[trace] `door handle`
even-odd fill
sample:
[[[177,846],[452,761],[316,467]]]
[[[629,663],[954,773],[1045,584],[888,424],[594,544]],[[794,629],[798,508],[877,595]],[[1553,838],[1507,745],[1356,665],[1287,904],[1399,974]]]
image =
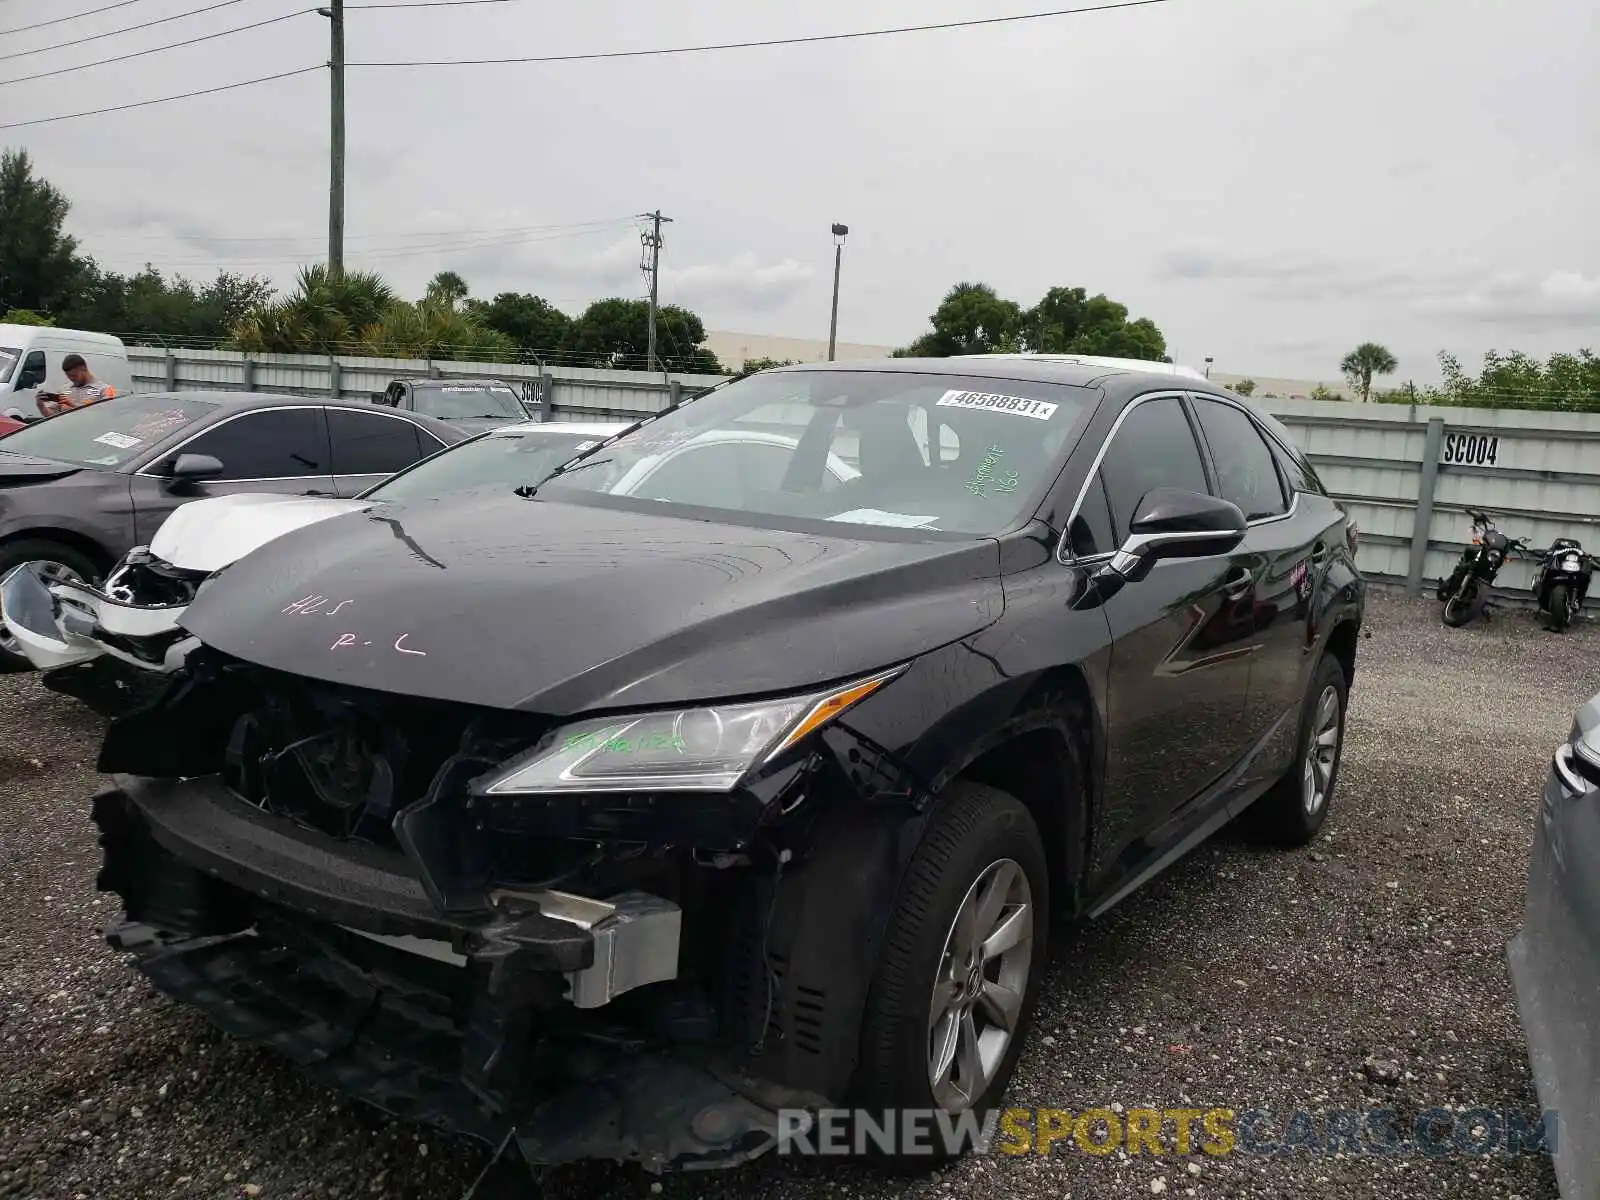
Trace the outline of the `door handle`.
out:
[[[1224,589],[1225,596],[1230,600],[1239,600],[1249,593],[1254,583],[1254,576],[1248,569],[1240,568],[1229,580]]]
[[[317,489],[308,489],[300,494],[307,496],[324,496],[329,494],[328,492]]]

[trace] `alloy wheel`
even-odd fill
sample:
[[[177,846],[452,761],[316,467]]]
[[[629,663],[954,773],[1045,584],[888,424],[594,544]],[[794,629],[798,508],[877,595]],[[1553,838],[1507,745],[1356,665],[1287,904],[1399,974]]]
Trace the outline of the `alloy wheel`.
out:
[[[929,1023],[929,1081],[935,1102],[945,1111],[960,1112],[970,1108],[983,1096],[998,1073],[1017,1030],[1031,970],[1033,951],[1033,902],[1026,872],[1010,858],[996,861],[982,871],[967,892],[947,933],[932,994]]]
[[[61,563],[50,560],[34,560],[17,565],[16,570],[31,569],[48,586],[54,583],[64,582],[85,583],[75,571]],[[21,657],[23,652],[20,644],[2,620],[0,623],[0,650]]]
[[[1341,738],[1341,704],[1337,688],[1330,683],[1323,690],[1318,701],[1307,742],[1303,773],[1303,805],[1307,815],[1314,815],[1328,802]]]

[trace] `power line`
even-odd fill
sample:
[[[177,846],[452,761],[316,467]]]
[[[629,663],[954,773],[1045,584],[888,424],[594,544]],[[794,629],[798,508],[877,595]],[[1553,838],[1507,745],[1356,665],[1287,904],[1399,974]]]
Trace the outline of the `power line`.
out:
[[[51,53],[67,48],[156,26],[218,10],[245,2],[245,0],[218,0],[210,5],[138,24],[90,35],[64,42],[48,48]],[[0,55],[0,61],[42,53],[38,48]]]
[[[889,36],[902,34],[1015,23],[1164,4],[1171,0],[1121,0],[1117,2],[1041,12],[839,33],[649,49],[467,60],[417,60],[347,63],[350,68],[378,68],[521,64],[531,64],[663,56],[829,42]]]
[[[117,2],[98,8],[10,29],[0,30],[0,37],[59,24],[113,10],[129,6],[142,0],[117,0]]]
[[[325,69],[321,64],[203,89],[115,106],[23,121],[0,124],[0,130],[33,126],[86,117],[119,112],[180,100],[204,96],[306,74]]]
[[[606,227],[527,237],[455,240],[431,244],[396,247],[378,247],[358,251],[351,256],[363,260],[386,260],[455,253],[480,249],[501,248],[608,233]],[[214,256],[203,259],[180,259],[162,258],[166,266],[259,266],[293,264],[305,261],[314,252],[269,251],[268,254],[284,254],[288,257]],[[134,259],[112,255],[105,259],[109,262],[130,262]]]
[[[304,8],[280,16],[187,39],[113,57],[103,58],[71,69],[75,72],[101,67],[169,50],[193,45],[274,24],[314,12],[314,8]],[[59,71],[47,71],[28,76],[0,80],[0,87],[59,76]]]
[[[347,241],[368,240],[385,240],[391,238],[437,238],[457,235],[467,237],[526,234],[631,225],[634,217],[615,217],[607,219],[573,223],[488,229],[465,229],[375,233],[349,236]],[[320,235],[205,235],[206,240],[217,242],[286,242],[299,243],[322,242]],[[162,241],[183,240],[182,236],[169,233],[150,235],[123,234],[118,231],[87,229],[76,229],[74,233],[85,233],[118,238],[127,241]]]
[[[409,0],[409,2],[350,4],[345,6],[348,11],[371,9],[395,9],[452,7],[513,2],[513,0]]]

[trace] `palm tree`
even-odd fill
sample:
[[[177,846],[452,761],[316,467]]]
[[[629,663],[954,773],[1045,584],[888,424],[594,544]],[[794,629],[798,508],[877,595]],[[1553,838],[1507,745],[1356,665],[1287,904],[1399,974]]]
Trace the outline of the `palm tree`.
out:
[[[1386,347],[1367,341],[1345,356],[1340,365],[1340,370],[1359,394],[1362,402],[1368,402],[1374,376],[1392,373],[1398,368],[1397,360]]]

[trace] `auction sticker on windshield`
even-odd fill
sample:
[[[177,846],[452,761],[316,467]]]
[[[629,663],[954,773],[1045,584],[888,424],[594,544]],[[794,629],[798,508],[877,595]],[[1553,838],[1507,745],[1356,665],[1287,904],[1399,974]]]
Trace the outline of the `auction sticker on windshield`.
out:
[[[938,400],[937,406],[999,412],[1048,421],[1059,407],[1054,403],[1007,395],[958,390],[949,390]]]
[[[113,431],[108,431],[93,439],[95,442],[107,445],[119,449],[128,449],[141,445],[141,439]]]

